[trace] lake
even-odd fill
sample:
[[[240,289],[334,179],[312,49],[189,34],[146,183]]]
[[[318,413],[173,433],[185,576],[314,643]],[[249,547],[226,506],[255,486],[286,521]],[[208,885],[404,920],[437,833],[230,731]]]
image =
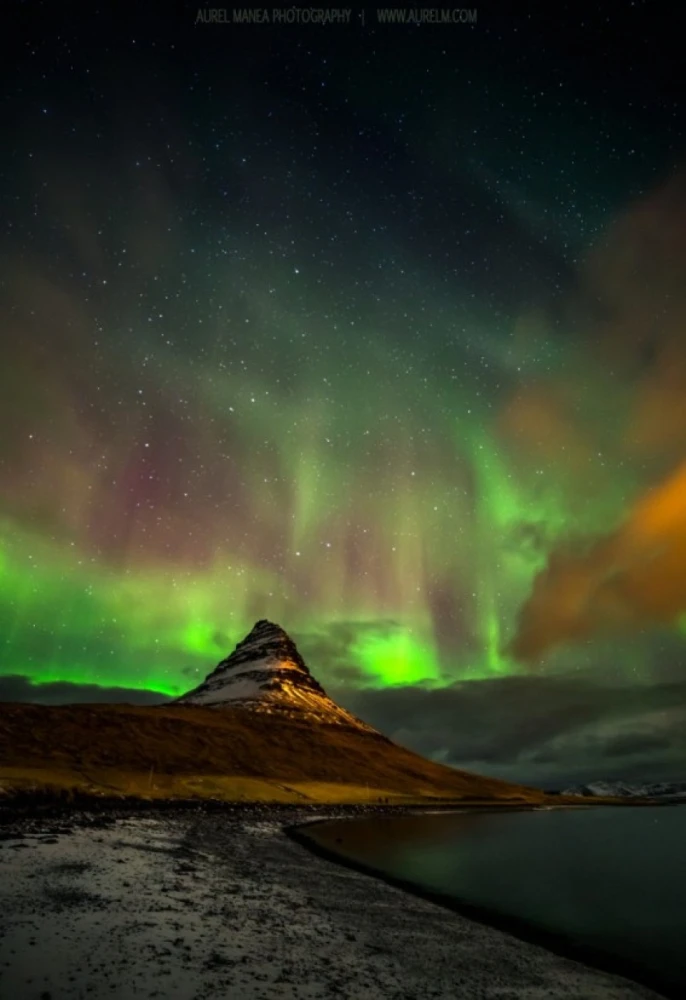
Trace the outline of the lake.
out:
[[[569,953],[624,972],[672,996],[686,995],[686,805],[652,807],[604,807],[526,811],[389,816],[315,824],[306,828],[308,837],[327,850],[337,851],[351,861],[427,892],[438,893],[448,903],[485,919],[485,912],[496,923]]]

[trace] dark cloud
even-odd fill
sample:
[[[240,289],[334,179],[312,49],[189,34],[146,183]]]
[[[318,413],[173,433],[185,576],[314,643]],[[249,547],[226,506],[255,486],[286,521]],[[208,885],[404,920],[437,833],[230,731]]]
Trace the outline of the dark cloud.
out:
[[[327,676],[331,679],[332,684],[341,686],[352,685],[358,687],[363,686],[368,680],[368,675],[362,668],[352,664],[332,664],[327,672]]]
[[[662,751],[672,749],[675,740],[669,735],[662,736],[658,734],[642,732],[635,732],[621,735],[613,739],[608,740],[603,749],[604,755],[609,758],[648,754],[654,751]]]
[[[197,682],[202,679],[204,679],[205,674],[210,672],[209,668],[203,673],[195,667],[187,666],[180,669],[180,674],[184,677],[190,678],[192,681]]]
[[[547,676],[508,676],[458,683],[448,688],[432,690],[416,686],[355,691],[345,688],[330,691],[342,704],[398,742],[426,756],[457,766],[520,781],[542,782],[557,774],[576,780],[607,776],[608,760],[614,773],[625,768],[627,777],[636,770],[635,755],[642,754],[641,777],[675,775],[684,764],[683,734],[686,714],[686,680],[668,681],[651,686],[599,683],[595,674],[586,674]]]
[[[95,685],[83,685],[66,682],[33,683],[27,678],[18,675],[0,676],[0,702],[28,702],[54,705],[80,703],[101,703],[151,705],[163,703],[169,700],[168,696],[156,691],[112,687],[102,687]]]
[[[221,630],[217,630],[213,633],[212,640],[215,646],[221,651],[229,651],[233,646],[227,634]]]
[[[329,623],[317,632],[307,633],[292,630],[291,634],[302,656],[321,681],[326,683],[343,684],[350,682],[363,683],[369,679],[367,674],[352,658],[351,649],[362,640],[368,637],[387,638],[402,629],[401,624],[392,619],[378,619],[365,622],[347,621],[340,621]]]

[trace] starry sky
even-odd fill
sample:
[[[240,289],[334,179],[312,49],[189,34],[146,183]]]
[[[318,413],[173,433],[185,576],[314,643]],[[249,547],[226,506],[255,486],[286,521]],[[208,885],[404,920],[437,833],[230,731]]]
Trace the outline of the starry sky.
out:
[[[476,6],[476,24],[378,25],[375,6],[353,11],[350,25],[197,24],[197,6],[72,17],[62,4],[19,4],[0,92],[8,128],[1,158],[0,405],[0,700],[156,702],[194,687],[263,616],[282,624],[331,695],[401,742],[435,759],[499,776],[549,785],[596,777],[683,778],[686,750],[686,155],[678,32],[642,2],[583,14],[577,5]]]

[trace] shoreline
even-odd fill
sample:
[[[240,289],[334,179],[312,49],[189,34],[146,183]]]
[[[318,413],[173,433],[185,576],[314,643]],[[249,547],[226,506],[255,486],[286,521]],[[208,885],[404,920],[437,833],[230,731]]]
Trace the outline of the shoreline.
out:
[[[658,1000],[669,995],[626,978],[625,971],[610,974],[494,926],[494,920],[480,921],[383,879],[354,869],[340,858],[318,857],[311,846],[297,842],[297,829],[322,821],[401,812],[398,807],[239,807],[227,809],[104,810],[18,817],[0,831],[0,859],[5,863],[0,888],[0,992],[18,1000],[34,1000],[43,988],[64,1000],[80,1000],[89,984],[92,995],[153,996],[153,986],[164,981],[163,1000],[190,1000],[204,991],[235,1000],[259,1000],[276,995],[287,1000],[320,1000],[334,994],[349,1000],[404,1000],[421,995],[426,1000],[526,1000],[535,996],[603,1000]]]
[[[402,801],[343,801],[240,799],[229,799],[198,797],[188,798],[96,795],[78,792],[68,795],[24,790],[0,795],[0,826],[25,818],[76,816],[83,813],[112,814],[128,814],[184,812],[243,814],[262,812],[309,812],[314,813],[337,811],[351,815],[420,813],[465,811],[472,812],[532,811],[569,809],[660,807],[686,805],[686,799],[671,801],[639,799],[608,799],[580,797],[578,801],[551,798],[542,802],[531,802],[512,800],[418,799]]]
[[[284,833],[295,842],[321,858],[381,881],[408,894],[435,904],[477,923],[503,932],[523,942],[539,946],[559,957],[575,961],[589,968],[624,978],[653,991],[666,1000],[682,1000],[683,989],[657,980],[643,969],[621,959],[538,927],[519,917],[502,914],[436,890],[431,890],[409,880],[395,876],[357,860],[343,851],[324,844],[307,833],[315,826],[329,822],[328,817],[284,827]],[[509,811],[539,811],[543,808],[570,809],[593,808],[592,802],[577,805],[564,805],[548,807],[521,807]],[[453,809],[451,812],[493,812],[476,808]],[[676,805],[685,803],[660,803]],[[351,816],[348,821],[355,821]]]
[[[68,800],[58,797],[28,794],[19,796],[0,798],[0,827],[24,820],[55,819],[86,814],[108,816],[127,815],[164,815],[173,813],[224,814],[228,816],[244,816],[266,814],[311,815],[315,821],[324,814],[327,818],[334,814],[346,817],[377,815],[400,815],[414,812],[427,813],[529,811],[545,808],[589,808],[591,803],[538,805],[520,802],[456,801],[423,802],[419,801],[387,803],[371,802],[281,802],[209,799],[153,799],[92,796],[85,795]]]

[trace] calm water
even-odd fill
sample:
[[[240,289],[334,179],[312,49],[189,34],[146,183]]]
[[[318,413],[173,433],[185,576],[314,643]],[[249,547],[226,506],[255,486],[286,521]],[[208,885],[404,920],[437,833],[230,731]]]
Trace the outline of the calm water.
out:
[[[316,825],[309,831],[318,841],[360,863],[507,918],[516,918],[531,926],[625,962],[627,971],[641,969],[655,987],[686,995],[686,805],[652,808],[628,807],[526,812],[384,817]]]

